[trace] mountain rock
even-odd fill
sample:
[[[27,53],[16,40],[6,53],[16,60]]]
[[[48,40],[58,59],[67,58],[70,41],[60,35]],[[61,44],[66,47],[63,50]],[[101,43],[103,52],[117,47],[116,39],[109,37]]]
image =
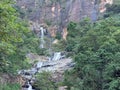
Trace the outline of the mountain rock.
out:
[[[92,20],[90,21],[96,21],[99,13],[103,13],[106,9],[105,6],[107,3],[112,4],[113,0],[16,0],[17,4],[17,7],[20,9],[22,9],[21,13],[22,15],[20,16],[25,16],[22,18],[28,18],[31,23],[31,24],[33,27],[31,29],[38,31],[39,27],[34,27],[35,25],[39,24],[38,26],[42,24],[45,24],[43,25],[48,26],[48,30],[52,37],[54,37],[56,36],[56,32],[60,32],[61,33],[63,38],[66,39],[67,33],[66,29],[67,25],[70,21],[78,22],[82,19],[86,17],[88,17]]]

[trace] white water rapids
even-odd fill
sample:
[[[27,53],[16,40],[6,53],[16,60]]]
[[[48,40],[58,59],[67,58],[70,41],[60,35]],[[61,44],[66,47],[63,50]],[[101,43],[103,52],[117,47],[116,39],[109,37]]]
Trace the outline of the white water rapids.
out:
[[[23,90],[33,90],[32,87],[31,82],[34,82],[35,81],[35,77],[33,76],[37,73],[40,73],[44,71],[48,71],[53,72],[57,70],[58,71],[64,71],[64,70],[72,67],[72,59],[68,58],[70,59],[65,59],[65,55],[62,55],[61,52],[56,52],[52,55],[54,56],[51,56],[51,60],[43,61],[38,61],[38,62],[34,64],[32,68],[28,70],[23,70],[19,71],[19,74],[27,80],[26,83],[27,84],[23,86]]]
[[[61,52],[58,52],[54,53],[52,60],[60,60],[61,58]]]

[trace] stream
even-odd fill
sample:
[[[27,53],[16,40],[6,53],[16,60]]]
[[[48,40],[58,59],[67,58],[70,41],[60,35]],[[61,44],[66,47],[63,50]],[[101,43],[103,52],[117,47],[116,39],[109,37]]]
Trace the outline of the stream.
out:
[[[40,73],[44,71],[48,71],[53,72],[58,71],[58,72],[67,70],[68,69],[74,66],[74,63],[73,63],[71,58],[65,58],[65,54],[64,56],[61,52],[56,52],[49,58],[47,59],[49,60],[43,61],[39,61],[33,65],[33,67],[27,70],[21,70],[17,73],[20,75],[24,78],[25,78],[26,82],[25,85],[22,86],[23,90],[36,90],[34,89],[33,89],[31,83],[34,83],[35,79],[35,75],[38,73]]]
[[[61,71],[63,72],[68,69],[74,66],[74,63],[73,63],[71,58],[65,58],[65,54],[61,52],[53,52],[55,53],[51,56],[45,59],[47,60],[43,61],[41,57],[40,60],[38,62],[34,63],[34,64],[30,69],[26,70],[21,70],[17,73],[24,78],[26,82],[22,87],[22,90],[36,90],[32,88],[32,84],[30,83],[34,83],[36,79],[35,76],[37,73],[40,73],[44,71],[49,71],[54,73],[56,71],[60,72]],[[39,35],[40,39],[40,48],[45,48],[45,42],[44,38],[45,38],[46,29],[42,27],[38,28],[40,29]]]

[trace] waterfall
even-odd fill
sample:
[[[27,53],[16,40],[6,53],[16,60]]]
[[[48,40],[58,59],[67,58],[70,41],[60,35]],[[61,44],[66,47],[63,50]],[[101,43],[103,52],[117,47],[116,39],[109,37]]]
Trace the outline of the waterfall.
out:
[[[28,86],[29,86],[27,90],[33,90],[32,87],[28,81]]]
[[[41,68],[43,64],[43,62],[39,62],[34,66],[38,69]]]
[[[22,86],[24,88],[21,90],[33,90],[31,84],[30,85],[29,80],[26,85]]]
[[[61,56],[61,52],[55,52],[53,56],[52,60],[60,60]]]
[[[40,48],[44,48],[44,43],[45,43],[44,39],[44,35],[45,29],[42,27],[40,27],[40,38],[41,36],[40,42],[41,40],[40,44]]]
[[[34,64],[31,68],[26,70],[22,70],[18,71],[18,74],[22,76],[26,81],[26,83],[22,86],[22,90],[35,90],[35,87],[31,85],[35,82],[36,78],[35,76],[38,72],[39,73],[43,71],[49,71],[54,72],[52,71],[58,70],[64,66],[67,68],[68,67],[72,67],[75,65],[71,64],[71,59],[70,61],[68,60],[67,62],[67,60],[64,62],[65,61],[60,61],[60,59],[63,60],[64,57],[65,59],[65,53],[61,52],[54,52],[54,53],[50,58],[49,56],[47,60],[49,61],[39,61],[35,63]]]

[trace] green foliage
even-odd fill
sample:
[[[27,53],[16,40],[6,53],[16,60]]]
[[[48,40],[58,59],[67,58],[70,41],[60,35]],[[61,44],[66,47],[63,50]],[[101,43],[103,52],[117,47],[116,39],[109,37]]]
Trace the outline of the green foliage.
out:
[[[48,72],[43,72],[41,73],[36,76],[37,77],[36,81],[37,80],[34,84],[33,86],[34,86],[36,90],[56,90],[57,88],[56,84],[55,83],[52,79],[52,74]]]
[[[37,50],[39,45],[39,41],[35,34],[31,32],[28,28],[28,26],[27,22],[23,20],[18,17],[20,15],[15,11],[17,10],[13,7],[13,3],[12,0],[1,0],[0,3],[0,72],[2,72],[11,74],[16,74],[16,70],[26,68],[29,66],[25,57],[26,54],[30,52],[38,52],[35,50]]]
[[[20,85],[18,84],[11,84],[9,83],[5,85],[1,85],[0,83],[0,90],[20,90]]]
[[[61,34],[62,33],[58,32],[57,31],[56,36],[55,38],[59,40],[61,39]]]
[[[55,52],[57,52],[65,50],[66,45],[66,41],[62,39],[60,40],[55,44],[52,45],[52,50]]]
[[[118,0],[113,0],[113,4],[120,4],[120,1]]]
[[[68,26],[68,31],[69,33],[67,37],[67,42],[66,51],[69,52],[75,52],[73,51],[75,47],[76,49],[75,45],[77,45],[77,43],[81,42],[79,40],[80,38],[78,37],[83,37],[86,32],[91,28],[92,24],[91,24],[89,19],[87,18],[85,19],[78,24],[73,22],[70,22]]]
[[[51,26],[52,22],[51,24],[51,20],[49,20],[45,19],[45,23],[49,26]]]
[[[25,18],[26,15],[25,10],[21,9],[21,7],[20,7],[16,5],[17,6],[14,6],[17,12],[19,12],[20,19],[21,18]]]
[[[45,48],[41,48],[40,50],[40,48],[36,50],[37,54],[40,55],[47,55],[47,50]]]
[[[107,9],[105,15],[104,13],[104,18],[117,14],[119,14],[120,13],[120,9],[118,8],[120,8],[120,4],[116,3],[117,4],[108,5],[110,4],[106,5]]]
[[[73,57],[76,64],[73,70],[69,71],[68,70],[65,74],[64,84],[68,86],[68,90],[119,90],[120,88],[119,86],[120,82],[120,60],[119,56],[120,52],[120,43],[119,39],[120,33],[120,15],[116,15],[105,19],[104,20],[100,20],[93,24],[94,23],[90,23],[88,19],[86,19],[81,22],[77,24],[71,23],[68,26],[68,33],[66,50],[70,52],[74,53],[72,57]]]

